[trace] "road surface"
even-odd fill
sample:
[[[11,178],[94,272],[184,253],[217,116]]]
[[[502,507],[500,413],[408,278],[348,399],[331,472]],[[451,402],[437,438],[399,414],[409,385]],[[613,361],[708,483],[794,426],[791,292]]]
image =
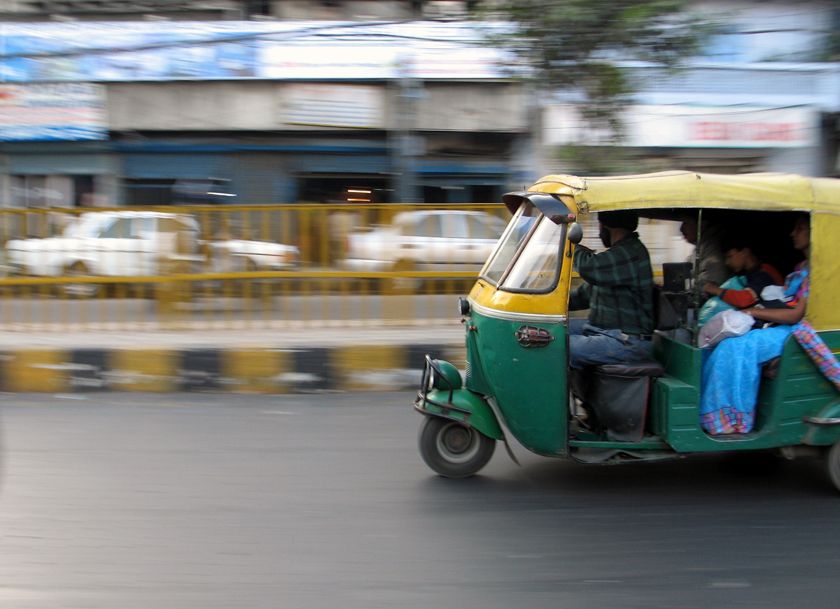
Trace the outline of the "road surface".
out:
[[[840,500],[810,463],[737,462],[721,457],[611,467],[587,466],[529,455],[517,447],[524,466],[518,468],[501,449],[479,477],[454,482],[436,477],[421,462],[415,446],[420,417],[410,409],[411,393],[274,396],[101,394],[0,396],[2,479],[0,505],[0,609],[150,609],[157,608],[340,609],[664,609],[687,608],[836,609],[840,600]]]

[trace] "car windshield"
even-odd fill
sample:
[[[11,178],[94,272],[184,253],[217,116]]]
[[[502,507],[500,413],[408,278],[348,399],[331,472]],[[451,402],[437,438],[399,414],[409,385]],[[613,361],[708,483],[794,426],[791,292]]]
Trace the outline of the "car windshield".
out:
[[[71,222],[64,230],[62,236],[69,238],[77,238],[94,237],[99,236],[100,232],[112,224],[114,220],[113,218],[102,220],[104,219],[95,214],[82,214],[79,218]]]
[[[519,250],[521,245],[535,224],[536,219],[540,213],[531,202],[527,201],[521,205],[512,218],[482,270],[480,276],[497,286],[505,271]]]
[[[532,233],[520,255],[514,261],[511,270],[503,280],[500,289],[512,291],[545,292],[555,288],[559,277],[561,257],[561,247],[565,239],[565,224],[556,224],[544,216],[540,216],[537,228]]]

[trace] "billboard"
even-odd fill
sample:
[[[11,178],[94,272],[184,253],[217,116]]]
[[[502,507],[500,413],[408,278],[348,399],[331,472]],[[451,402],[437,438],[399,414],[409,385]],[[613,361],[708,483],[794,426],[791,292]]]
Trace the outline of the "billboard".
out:
[[[371,129],[384,129],[385,100],[382,88],[372,85],[320,83],[293,83],[284,88],[282,94],[283,98],[280,113],[280,121],[285,124],[324,127]]]
[[[488,31],[498,31],[501,25],[424,22],[369,24],[354,22],[246,22],[12,23],[0,24],[0,82],[109,82],[183,80],[276,79],[390,79],[404,77],[452,79],[508,78],[518,68],[511,55],[486,43]]]
[[[48,84],[0,84],[0,141],[86,140],[96,140],[107,139],[105,108],[105,94],[103,86],[89,83],[52,83]]]
[[[621,145],[640,147],[733,148],[802,148],[816,145],[820,129],[817,110],[812,106],[763,107],[739,104],[731,106],[695,106],[680,104],[676,105],[641,105],[629,106],[622,115],[626,135]],[[544,139],[549,145],[580,144],[600,145],[608,141],[607,134],[594,133],[581,119],[576,108],[569,104],[558,104],[547,107]]]

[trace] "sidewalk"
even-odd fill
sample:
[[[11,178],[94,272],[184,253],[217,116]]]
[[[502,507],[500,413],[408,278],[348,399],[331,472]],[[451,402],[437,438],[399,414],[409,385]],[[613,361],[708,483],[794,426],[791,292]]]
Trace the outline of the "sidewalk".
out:
[[[0,333],[0,389],[11,392],[68,392],[101,390],[166,392],[179,391],[219,391],[280,393],[361,390],[369,391],[417,388],[426,353],[449,360],[463,369],[464,359],[464,327],[455,319],[416,325],[371,325],[325,327],[321,326],[276,329],[234,329],[167,331],[142,330],[16,331]]]

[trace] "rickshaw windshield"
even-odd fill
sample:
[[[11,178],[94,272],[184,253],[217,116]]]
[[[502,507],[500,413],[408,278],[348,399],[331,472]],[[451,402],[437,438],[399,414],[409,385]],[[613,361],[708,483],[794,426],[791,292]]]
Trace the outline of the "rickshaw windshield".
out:
[[[559,276],[561,258],[560,254],[565,238],[566,224],[555,224],[543,215],[538,220],[538,226],[527,240],[521,253],[515,260],[509,272],[503,279],[499,288],[508,291],[547,292],[552,290],[556,287]]]
[[[500,238],[494,250],[479,274],[494,285],[498,285],[506,270],[530,232],[535,227],[537,218],[540,214],[539,210],[530,201],[524,201],[519,207]]]

